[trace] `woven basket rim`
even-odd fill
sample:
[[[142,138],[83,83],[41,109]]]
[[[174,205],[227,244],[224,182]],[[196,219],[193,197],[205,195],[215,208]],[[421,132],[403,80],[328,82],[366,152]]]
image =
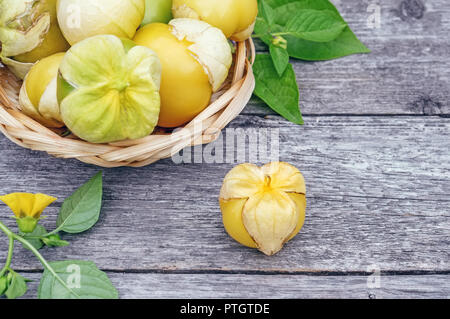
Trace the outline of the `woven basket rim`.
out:
[[[238,42],[234,60],[234,66],[229,78],[219,91],[213,94],[210,105],[193,120],[183,127],[170,132],[165,132],[160,129],[148,136],[137,140],[130,140],[105,144],[95,144],[84,141],[72,135],[68,136],[61,136],[64,130],[47,128],[30,117],[21,112],[18,98],[21,82],[5,67],[0,67],[0,131],[10,140],[19,146],[33,150],[43,151],[57,158],[75,158],[85,163],[107,168],[127,166],[132,167],[141,167],[149,165],[159,160],[171,157],[186,147],[210,143],[216,140],[222,130],[235,118],[240,114],[251,98],[255,85],[255,80],[252,69],[255,58],[255,46],[251,38],[243,42]]]

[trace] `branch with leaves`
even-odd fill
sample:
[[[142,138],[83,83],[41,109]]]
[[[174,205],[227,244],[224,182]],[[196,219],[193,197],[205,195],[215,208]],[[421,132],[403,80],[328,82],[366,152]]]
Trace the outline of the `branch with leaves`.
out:
[[[299,107],[299,90],[294,70],[289,61],[293,58],[309,61],[319,61],[335,59],[353,54],[371,52],[368,48],[360,42],[332,3],[328,0],[258,0],[259,13],[256,21],[254,38],[258,38],[269,47],[269,54],[257,54],[253,68],[256,80],[255,94],[276,112],[291,122],[298,124],[304,124]]]
[[[93,227],[99,219],[102,201],[102,173],[100,172],[66,199],[62,205],[57,220],[56,229],[49,232],[39,223],[43,210],[57,198],[42,194],[17,193],[0,196],[0,200],[7,204],[14,214],[20,231],[16,234],[0,221],[0,230],[7,235],[9,242],[7,258],[4,266],[0,271],[0,296],[4,295],[11,300],[23,296],[27,291],[27,284],[28,280],[15,271],[11,267],[15,242],[19,242],[23,247],[31,251],[37,258],[43,266],[44,270],[38,290],[38,297],[42,299],[113,298],[118,298],[118,293],[105,273],[98,269],[94,263],[89,261],[73,260],[48,262],[39,251],[43,246],[54,247],[60,247],[70,245],[67,241],[62,240],[59,234],[61,232],[76,234],[83,232]]]

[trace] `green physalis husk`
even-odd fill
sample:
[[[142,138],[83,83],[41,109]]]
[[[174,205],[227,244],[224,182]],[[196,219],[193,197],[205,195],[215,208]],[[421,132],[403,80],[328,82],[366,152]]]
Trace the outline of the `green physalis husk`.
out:
[[[141,46],[136,46],[131,40],[123,39],[110,35],[100,35],[83,40],[72,47],[66,54],[59,69],[57,94],[63,121],[74,134],[87,141],[94,143],[106,143],[130,139],[142,138],[152,133],[158,121],[160,106],[159,90],[161,77],[161,66],[158,56],[151,50]]]

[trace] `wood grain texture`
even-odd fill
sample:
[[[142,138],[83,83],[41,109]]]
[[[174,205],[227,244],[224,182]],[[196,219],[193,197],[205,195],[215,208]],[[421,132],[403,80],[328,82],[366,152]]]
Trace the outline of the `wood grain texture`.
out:
[[[275,257],[267,257],[256,251],[242,247],[229,238],[223,228],[217,200],[222,178],[236,163],[204,163],[176,165],[169,159],[141,169],[124,168],[104,170],[104,205],[99,223],[91,230],[78,236],[63,235],[72,245],[58,249],[45,249],[41,251],[48,260],[91,259],[110,276],[124,298],[236,298],[307,298],[337,297],[418,298],[449,298],[450,245],[450,67],[449,56],[450,8],[447,0],[381,0],[381,28],[369,29],[367,7],[376,1],[339,0],[334,2],[357,35],[374,52],[326,62],[292,61],[301,91],[301,105],[306,124],[301,127],[288,123],[255,98],[229,128],[280,130],[280,159],[296,165],[305,175],[308,191],[307,222],[302,232]],[[42,222],[49,228],[53,228],[62,199],[97,172],[98,168],[72,160],[55,159],[45,154],[22,149],[0,135],[0,193],[19,191],[50,193],[61,199],[47,211],[48,218]],[[25,271],[27,277],[38,280],[41,267],[30,253],[17,245],[13,263],[15,269]],[[367,289],[367,274],[374,265],[383,272],[381,289]],[[0,205],[0,217],[14,228],[14,221],[7,218],[9,211]],[[4,235],[0,233],[0,261],[7,255]],[[238,146],[232,151],[239,155],[247,152],[247,147]],[[35,297],[37,282],[33,282],[28,297]],[[265,47],[257,43],[258,52],[265,53]]]
[[[92,231],[77,237],[63,236],[73,243],[70,247],[45,252],[50,259],[80,258],[94,260],[102,269],[121,270],[169,269],[174,270],[247,271],[285,272],[334,271],[343,272],[366,271],[368,266],[375,264],[385,271],[448,271],[450,258],[448,249],[450,224],[448,210],[450,187],[448,152],[450,148],[450,120],[436,117],[425,119],[418,117],[309,117],[304,127],[289,124],[278,117],[241,116],[232,123],[232,128],[279,128],[282,147],[280,151],[281,160],[294,164],[304,173],[307,183],[309,203],[306,224],[301,234],[274,258],[266,257],[256,251],[244,248],[235,243],[225,234],[218,205],[218,195],[223,177],[235,164],[189,164],[175,165],[170,159],[142,169],[119,169],[105,170],[105,199],[101,221]],[[96,172],[97,168],[76,162],[46,157],[39,153],[23,150],[2,138],[0,142],[3,150],[0,164],[2,192],[24,190],[47,193],[64,198]],[[22,269],[39,269],[39,265],[26,253],[17,254],[17,265]],[[51,216],[45,223],[51,226],[57,207],[47,213]],[[0,241],[0,257],[5,256],[5,242]],[[3,206],[2,215],[8,213]]]
[[[303,114],[313,115],[346,114],[412,114],[450,116],[450,61],[448,57],[450,50],[450,42],[448,38],[450,31],[450,24],[448,20],[450,9],[446,0],[430,1],[418,1],[424,4],[425,11],[421,12],[414,5],[415,1],[393,0],[371,1],[340,0],[334,2],[350,26],[364,44],[372,50],[372,54],[351,56],[336,60],[323,62],[308,62],[292,60],[300,89],[300,104]],[[368,26],[368,20],[373,11],[368,12],[369,4],[381,4],[381,27],[373,29]],[[248,114],[272,114],[273,112],[258,99],[253,99],[244,112]],[[265,52],[266,48],[259,42],[257,46],[260,52]]]
[[[373,282],[370,276],[310,276],[276,275],[272,276],[262,275],[186,274],[139,274],[107,273],[111,280],[119,291],[120,298],[130,299],[153,298],[157,299],[200,298],[208,299],[215,298],[225,298],[229,299],[240,298],[246,299],[287,298],[351,298],[370,299],[397,298],[450,298],[450,283],[447,276],[439,275],[417,276],[380,276],[380,288],[369,288]],[[28,292],[24,297],[33,299],[37,294],[37,286],[40,279],[40,273],[22,274],[33,281]]]

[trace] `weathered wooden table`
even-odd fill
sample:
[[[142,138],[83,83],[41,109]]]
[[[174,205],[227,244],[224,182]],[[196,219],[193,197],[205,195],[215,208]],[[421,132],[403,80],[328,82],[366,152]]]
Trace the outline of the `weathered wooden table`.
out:
[[[294,61],[301,92],[301,103],[306,122],[304,126],[293,125],[274,114],[255,98],[230,127],[235,128],[279,128],[281,160],[291,162],[304,172],[308,189],[307,221],[301,233],[276,256],[268,257],[239,245],[227,236],[222,225],[218,199],[222,178],[235,164],[175,164],[169,159],[142,169],[121,168],[104,171],[104,204],[100,221],[95,228],[79,236],[63,235],[72,245],[58,249],[44,249],[43,253],[49,260],[89,259],[107,272],[123,298],[142,298],[279,297],[283,298],[328,297],[388,298],[393,297],[448,298],[450,294],[450,118],[450,8],[447,1],[393,0],[343,0],[334,2],[356,33],[374,52],[369,55],[357,55],[334,61],[311,63]],[[99,169],[73,160],[55,159],[45,154],[21,149],[2,136],[0,140],[0,193],[17,191],[42,192],[65,198]],[[42,268],[32,254],[17,245],[13,266],[29,278],[39,279]],[[381,28],[369,28],[367,21],[372,12],[370,4],[381,4]],[[60,200],[47,211],[46,226],[53,227]],[[6,207],[0,206],[1,219],[14,226]],[[0,237],[0,259],[6,256],[6,242],[3,233]],[[27,297],[36,297],[37,282],[33,282]]]

